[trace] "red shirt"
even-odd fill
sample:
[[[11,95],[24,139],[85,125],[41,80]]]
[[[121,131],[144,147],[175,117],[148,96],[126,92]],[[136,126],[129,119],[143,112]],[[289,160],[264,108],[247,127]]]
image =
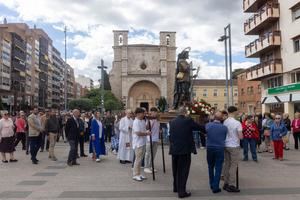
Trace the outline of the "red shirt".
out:
[[[243,129],[243,134],[244,138],[251,138],[258,139],[259,137],[259,131],[255,123],[247,124],[246,120],[242,125]]]
[[[26,121],[22,118],[17,118],[15,122],[16,128],[17,128],[16,131],[18,133],[24,133],[25,131],[26,125]]]

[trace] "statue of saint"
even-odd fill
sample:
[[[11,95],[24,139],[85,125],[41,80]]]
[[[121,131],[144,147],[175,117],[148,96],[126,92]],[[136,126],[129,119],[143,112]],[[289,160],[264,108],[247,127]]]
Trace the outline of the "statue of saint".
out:
[[[183,105],[191,100],[190,90],[191,84],[191,63],[186,62],[188,58],[189,60],[189,53],[191,49],[190,47],[186,47],[179,55],[178,53],[177,63],[176,76],[174,94],[174,103],[173,108],[176,109],[180,106]]]

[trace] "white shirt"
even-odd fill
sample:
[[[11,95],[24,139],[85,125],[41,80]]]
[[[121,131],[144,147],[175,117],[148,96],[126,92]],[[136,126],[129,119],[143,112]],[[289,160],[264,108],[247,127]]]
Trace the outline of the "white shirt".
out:
[[[159,140],[160,122],[159,124],[158,120],[154,119],[155,120],[150,120],[151,127],[152,141],[153,142],[158,142]],[[150,136],[147,136],[147,141],[150,142]]]
[[[228,128],[228,133],[225,142],[225,147],[239,147],[240,145],[239,132],[243,131],[242,130],[242,126],[240,122],[231,117],[230,117],[224,121],[224,125]]]
[[[143,146],[146,145],[147,137],[145,136],[139,136],[135,133],[140,132],[146,132],[146,124],[145,120],[140,120],[136,118],[135,119],[133,123],[133,129],[132,127],[133,136],[133,140],[132,145],[134,150],[135,149]]]

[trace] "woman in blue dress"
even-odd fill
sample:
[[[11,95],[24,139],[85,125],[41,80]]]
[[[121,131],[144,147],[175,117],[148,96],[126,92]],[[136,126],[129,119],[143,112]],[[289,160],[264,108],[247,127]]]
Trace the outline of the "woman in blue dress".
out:
[[[105,138],[103,126],[100,119],[100,112],[96,112],[95,114],[95,118],[93,119],[91,124],[90,147],[90,153],[93,153],[93,158],[96,159],[96,162],[100,162],[100,156],[102,155],[106,155],[105,141],[104,138]]]

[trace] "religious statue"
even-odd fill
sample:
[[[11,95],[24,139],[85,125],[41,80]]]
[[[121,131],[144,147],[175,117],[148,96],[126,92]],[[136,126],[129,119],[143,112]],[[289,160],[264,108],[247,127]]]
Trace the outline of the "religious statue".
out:
[[[190,47],[186,47],[182,52],[178,54],[177,61],[176,75],[175,80],[174,97],[174,101],[173,108],[176,109],[180,106],[191,101],[191,93],[190,89],[191,85],[191,63],[186,62],[188,58],[189,60],[189,53],[191,49]]]

